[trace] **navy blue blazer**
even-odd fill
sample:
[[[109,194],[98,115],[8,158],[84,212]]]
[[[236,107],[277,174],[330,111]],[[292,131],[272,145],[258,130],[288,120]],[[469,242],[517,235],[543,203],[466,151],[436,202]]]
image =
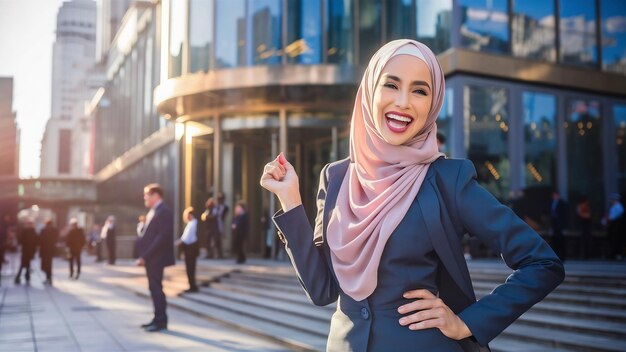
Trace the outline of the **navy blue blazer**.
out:
[[[145,265],[152,267],[167,267],[175,264],[174,251],[173,222],[173,212],[162,202],[155,210],[155,214],[148,225],[142,237],[139,237],[136,243],[137,255],[145,260]]]
[[[416,200],[421,210],[420,219],[415,219],[415,223],[424,224],[435,251],[441,262],[443,268],[438,281],[439,296],[466,324],[480,345],[485,346],[533,305],[541,300],[564,280],[563,265],[548,244],[522,220],[477,183],[475,169],[471,161],[440,158],[431,164]],[[330,215],[335,205],[339,189],[349,164],[349,158],[328,165],[322,170],[317,200],[318,212],[313,229],[309,223],[302,206],[293,209],[286,213],[280,211],[273,217],[300,282],[311,301],[317,305],[326,305],[347,297],[341,290],[332,268],[329,249],[324,240]],[[463,252],[460,238],[466,233],[478,238],[486,245],[501,256],[514,273],[488,295],[477,302]],[[342,349],[367,350],[368,326],[356,323],[347,312],[348,317],[342,320],[347,326],[331,326],[331,330],[355,329],[347,335],[349,348],[342,346],[327,346],[329,350]],[[389,336],[391,342],[395,336]]]

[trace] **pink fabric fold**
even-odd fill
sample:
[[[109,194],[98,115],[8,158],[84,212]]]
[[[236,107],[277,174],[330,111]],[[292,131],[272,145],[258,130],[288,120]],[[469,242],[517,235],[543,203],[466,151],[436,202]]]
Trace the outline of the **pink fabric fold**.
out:
[[[387,241],[406,214],[421,187],[430,163],[442,155],[438,150],[436,138],[436,120],[442,105],[445,88],[444,76],[436,57],[428,47],[417,41],[403,39],[390,42],[381,48],[371,59],[359,87],[352,116],[350,135],[350,165],[339,191],[337,202],[328,224],[327,239],[335,272],[342,290],[353,299],[360,301],[370,296],[376,288],[378,267]],[[412,55],[426,62],[430,70],[432,82],[432,104],[425,125],[415,137],[403,145],[395,146],[386,142],[376,128],[373,118],[373,94],[381,74],[387,62],[396,55]]]

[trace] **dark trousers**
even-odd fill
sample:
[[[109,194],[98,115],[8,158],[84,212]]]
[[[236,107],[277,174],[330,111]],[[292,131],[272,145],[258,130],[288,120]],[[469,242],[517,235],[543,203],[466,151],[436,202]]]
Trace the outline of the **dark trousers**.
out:
[[[98,262],[102,261],[102,249],[103,245],[102,240],[98,240],[96,243],[96,261]]]
[[[0,243],[0,282],[1,280],[1,274],[4,261],[4,257],[5,251],[4,243]]]
[[[199,251],[199,247],[198,242],[196,242],[190,245],[184,245],[185,265],[190,289],[197,289],[196,276],[196,262],[198,255]]]
[[[42,272],[43,270],[46,275],[46,280],[51,281],[52,279],[52,256],[51,256],[46,255],[41,257],[41,266]]]
[[[111,264],[115,264],[116,258],[116,242],[115,238],[108,238],[107,236],[106,243],[108,255],[108,263]]]
[[[30,261],[29,259],[26,263],[24,259],[22,259],[20,267],[15,278],[16,281],[19,281],[20,278],[22,273],[22,270],[25,269],[25,277],[26,281],[30,281],[30,274],[31,272]]]
[[[214,252],[220,260],[223,256],[222,245],[221,235],[219,231],[209,231],[207,234],[208,241],[207,242],[207,257],[210,258],[214,256]]]
[[[70,253],[69,264],[70,273],[70,277],[74,277],[74,263],[76,263],[77,267],[77,271],[76,278],[78,278],[80,274],[81,270],[81,253],[79,252],[77,253]]]
[[[163,291],[162,282],[164,269],[162,266],[152,265],[146,265],[146,273],[147,275],[149,288],[154,308],[154,314],[153,323],[158,324],[167,324],[168,319],[166,313],[166,297]]]
[[[236,257],[236,262],[239,263],[243,263],[246,261],[245,250],[245,237],[238,234],[237,234],[233,236],[233,252],[235,253]]]

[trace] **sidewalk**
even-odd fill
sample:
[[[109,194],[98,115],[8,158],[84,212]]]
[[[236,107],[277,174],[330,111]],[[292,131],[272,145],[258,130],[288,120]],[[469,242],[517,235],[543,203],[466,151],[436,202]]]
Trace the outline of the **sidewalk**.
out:
[[[34,259],[32,267],[35,268],[30,285],[13,285],[13,278],[18,257],[14,253],[6,256],[12,262],[3,268],[0,290],[0,352],[43,351],[65,352],[76,351],[286,351],[284,347],[204,319],[199,318],[176,309],[168,309],[169,321],[169,330],[159,333],[147,333],[138,327],[152,318],[152,302],[106,282],[116,277],[126,276],[123,269],[130,269],[134,272],[142,272],[131,266],[130,260],[114,267],[93,263],[93,257],[83,255],[84,267],[79,281],[68,279],[67,262],[61,259],[54,259],[54,287],[47,287],[42,284],[44,278],[39,270],[39,261]]]

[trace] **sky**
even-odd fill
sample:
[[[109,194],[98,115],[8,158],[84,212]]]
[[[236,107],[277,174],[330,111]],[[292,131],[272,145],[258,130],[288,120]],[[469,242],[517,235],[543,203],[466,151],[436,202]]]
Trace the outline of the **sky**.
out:
[[[17,121],[21,131],[20,162],[19,174],[21,178],[38,177],[40,168],[40,144],[46,122],[50,115],[51,107],[50,99],[51,93],[52,48],[55,38],[56,15],[64,0],[0,0],[0,77],[13,77],[13,109],[17,114]]]

